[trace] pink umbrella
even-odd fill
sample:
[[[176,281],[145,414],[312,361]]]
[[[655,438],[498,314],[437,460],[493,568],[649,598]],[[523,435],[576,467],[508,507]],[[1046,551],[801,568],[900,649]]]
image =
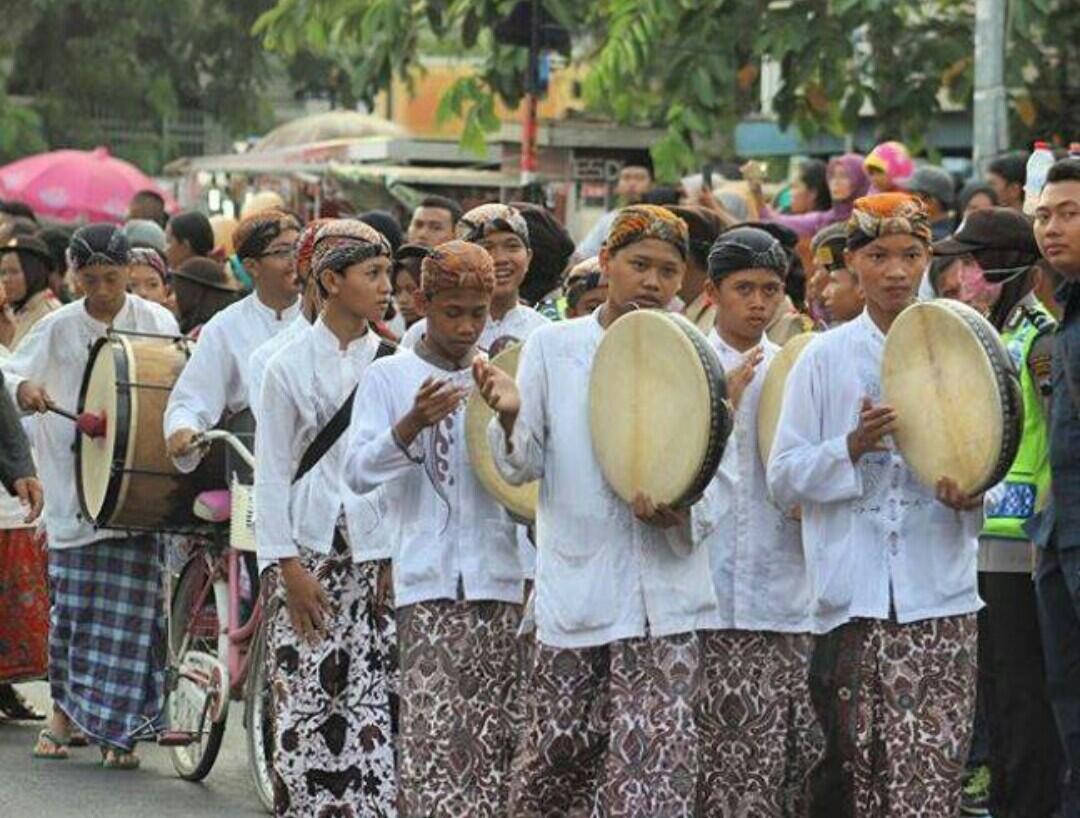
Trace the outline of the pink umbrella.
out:
[[[111,156],[103,146],[90,151],[59,150],[28,157],[0,167],[0,198],[19,200],[32,207],[37,214],[62,222],[122,222],[126,217],[130,199],[138,190],[154,190],[164,197],[168,211],[176,210],[176,202],[150,178],[132,164]]]

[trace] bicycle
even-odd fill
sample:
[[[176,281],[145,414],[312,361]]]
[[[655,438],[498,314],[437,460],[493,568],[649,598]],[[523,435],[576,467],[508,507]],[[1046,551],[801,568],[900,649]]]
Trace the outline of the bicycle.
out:
[[[260,588],[250,602],[250,610],[244,616],[241,567],[247,563],[253,584],[257,581],[250,511],[250,488],[233,481],[232,511],[227,520],[207,525],[208,535],[197,536],[176,583],[167,595],[169,661],[166,676],[166,729],[158,734],[158,743],[168,748],[175,771],[184,780],[199,781],[208,775],[218,757],[226,727],[230,701],[244,701],[248,764],[259,799],[268,812],[273,810],[272,756],[273,742],[267,647],[268,625],[265,600],[269,595],[269,587]],[[217,439],[232,447],[246,464],[254,470],[254,458],[241,441],[231,432],[216,430],[202,434],[197,442],[205,447]]]

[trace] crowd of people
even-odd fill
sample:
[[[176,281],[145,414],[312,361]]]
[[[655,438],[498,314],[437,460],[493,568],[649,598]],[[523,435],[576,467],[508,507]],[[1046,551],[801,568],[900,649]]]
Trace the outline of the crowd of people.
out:
[[[269,605],[275,811],[281,816],[951,816],[991,809],[995,818],[1080,817],[1080,523],[1079,519],[1080,413],[1080,159],[1060,159],[1024,215],[1025,158],[1010,153],[966,185],[889,141],[869,152],[804,163],[793,185],[767,197],[760,166],[745,164],[737,189],[660,188],[644,165],[622,169],[618,203],[579,244],[548,208],[523,202],[463,206],[441,195],[421,199],[404,228],[385,211],[303,222],[272,194],[225,228],[194,210],[169,216],[156,193],[136,195],[127,223],[43,228],[24,204],[0,203],[0,476],[11,498],[0,498],[0,555],[48,543],[50,714],[38,714],[9,684],[0,688],[0,713],[48,720],[32,749],[38,759],[62,760],[80,743],[98,744],[106,768],[137,769],[136,739],[162,720],[165,537],[94,527],[80,509],[71,419],[54,410],[76,408],[92,342],[114,329],[196,339],[160,422],[167,451],[181,472],[195,471],[206,453],[202,435],[247,411],[254,421],[257,577]],[[608,486],[589,438],[589,373],[606,329],[638,309],[680,312],[703,333],[723,367],[735,424],[717,471],[693,505],[673,508],[642,494],[625,503]],[[934,297],[964,301],[991,322],[1016,366],[1023,406],[1022,441],[1005,481],[972,497],[946,477],[929,487],[918,480],[892,441],[898,414],[881,397],[884,336],[909,304]],[[465,444],[464,404],[475,393],[495,412],[486,434],[497,471],[512,485],[540,481],[535,522],[515,518],[481,484]],[[771,455],[761,458],[757,410],[766,373],[786,341],[814,332],[789,377]],[[516,379],[490,363],[501,350],[523,343]]]

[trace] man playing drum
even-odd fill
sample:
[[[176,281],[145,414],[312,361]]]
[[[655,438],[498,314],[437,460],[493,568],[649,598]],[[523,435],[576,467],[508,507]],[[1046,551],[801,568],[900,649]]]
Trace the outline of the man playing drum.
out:
[[[377,586],[389,587],[389,550],[378,536],[378,496],[361,498],[342,491],[341,478],[346,442],[343,434],[351,413],[349,400],[363,373],[378,354],[393,351],[369,326],[383,314],[391,296],[389,244],[376,230],[358,221],[338,220],[324,223],[315,235],[311,274],[326,301],[322,314],[274,355],[267,366],[259,403],[256,537],[260,559],[280,565],[282,601],[271,620],[270,643],[273,660],[275,809],[279,816],[309,816],[332,810],[382,816],[396,815],[390,696],[396,671],[393,619]],[[296,480],[299,463],[307,472]]]
[[[702,733],[704,751],[705,811],[706,816],[754,815],[763,818],[806,814],[810,772],[822,749],[821,733],[811,706],[808,677],[813,641],[810,614],[810,588],[798,520],[770,500],[758,442],[757,413],[765,371],[780,348],[764,332],[784,296],[789,260],[786,251],[765,225],[762,229],[743,226],[721,233],[708,255],[707,299],[717,307],[715,327],[709,337],[727,374],[729,396],[737,403],[736,421],[720,470],[695,511],[695,533],[703,530],[720,607],[722,628],[704,635],[704,699]],[[698,527],[698,518],[709,521]]]
[[[383,488],[393,552],[394,595],[400,655],[399,807],[404,815],[457,818],[507,814],[508,768],[515,743],[518,667],[518,630],[522,610],[524,577],[512,517],[483,489],[468,459],[462,401],[472,388],[471,366],[479,353],[475,347],[486,322],[496,276],[492,256],[476,244],[453,240],[436,248],[422,261],[420,294],[428,320],[426,332],[415,348],[375,362],[365,374],[355,400],[345,476],[347,486],[363,496]]]
[[[930,226],[924,205],[906,194],[892,193],[859,198],[848,225],[846,264],[857,275],[867,306],[859,318],[819,336],[809,344],[791,372],[767,473],[769,489],[782,508],[801,505],[804,541],[811,577],[813,622],[819,637],[812,668],[811,686],[826,735],[826,760],[814,777],[815,814],[823,816],[956,815],[960,807],[961,781],[972,726],[975,688],[976,612],[981,606],[976,587],[976,538],[982,523],[981,498],[964,496],[951,479],[941,478],[934,492],[920,484],[888,439],[898,424],[896,411],[880,402],[884,334],[913,299],[929,259]]]
[[[501,473],[514,485],[540,479],[536,589],[537,652],[527,696],[526,727],[515,763],[510,815],[541,816],[589,814],[594,807],[604,815],[690,816],[696,814],[701,752],[694,711],[701,692],[702,630],[720,625],[706,549],[690,547],[687,516],[638,493],[633,506],[614,495],[592,449],[589,415],[590,375],[605,330],[619,317],[637,308],[662,310],[678,292],[685,269],[688,246],[686,223],[661,207],[639,205],[622,209],[615,218],[599,261],[608,281],[608,301],[595,314],[541,328],[526,342],[517,382],[490,366],[475,364],[475,377],[488,404],[498,413],[489,429],[489,440]]]
[[[191,358],[182,371],[171,393],[164,420],[164,432],[170,454],[184,471],[193,470],[201,456],[191,448],[195,436],[216,426],[225,412],[238,413],[249,406],[247,361],[258,346],[285,328],[299,313],[298,282],[293,263],[294,249],[300,226],[295,217],[278,210],[265,210],[242,220],[233,234],[238,256],[255,281],[255,292],[218,313],[203,327]]]
[[[159,551],[154,537],[94,528],[81,514],[75,479],[74,429],[71,420],[54,413],[37,418],[34,428],[34,443],[46,496],[45,524],[49,542],[49,580],[53,597],[49,638],[50,682],[54,711],[48,728],[42,732],[33,752],[40,758],[67,758],[66,744],[76,728],[102,747],[104,765],[128,770],[139,765],[133,750],[135,737],[159,717],[163,677],[160,646],[165,637]],[[6,382],[22,410],[46,413],[54,406],[72,411],[77,405],[91,344],[111,329],[177,335],[179,326],[167,309],[127,293],[129,245],[120,228],[96,223],[77,230],[68,249],[69,262],[86,296],[53,312],[33,327],[14,356],[2,364]]]

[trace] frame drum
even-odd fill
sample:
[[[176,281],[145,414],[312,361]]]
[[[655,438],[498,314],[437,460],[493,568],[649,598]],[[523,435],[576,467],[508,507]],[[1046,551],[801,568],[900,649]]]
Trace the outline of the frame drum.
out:
[[[465,431],[468,454],[476,476],[486,490],[518,520],[529,524],[535,520],[539,494],[539,480],[516,487],[505,481],[497,469],[487,440],[487,426],[495,415],[475,389],[467,401],[465,417]],[[514,344],[491,359],[491,363],[511,376],[516,376],[522,345]]]
[[[966,494],[977,495],[998,483],[1006,475],[1016,455],[1022,431],[1023,407],[1017,370],[994,327],[976,311],[957,301],[941,299],[911,305],[895,320],[886,338],[882,361],[882,399],[896,410],[898,419],[895,441],[904,459],[919,480],[932,488],[941,477],[951,477]]]
[[[757,429],[759,453],[763,464],[767,465],[776,433],[783,402],[788,376],[808,344],[817,336],[813,333],[803,333],[793,337],[785,343],[773,358],[768,367],[762,384],[757,412]]]
[[[111,332],[93,345],[81,388],[78,411],[105,415],[105,435],[96,439],[78,432],[76,443],[76,470],[78,494],[83,516],[101,528],[179,531],[190,529],[195,523],[191,507],[196,493],[204,487],[195,476],[180,474],[167,455],[163,433],[163,417],[170,392],[189,355],[186,339],[133,335]]]
[[[593,449],[605,477],[617,495],[629,503],[640,492],[656,502],[685,507],[699,498],[718,468],[733,421],[722,365],[714,349],[696,327],[680,315],[651,310],[630,312],[616,320],[604,333],[591,368],[589,391],[589,418]]]

